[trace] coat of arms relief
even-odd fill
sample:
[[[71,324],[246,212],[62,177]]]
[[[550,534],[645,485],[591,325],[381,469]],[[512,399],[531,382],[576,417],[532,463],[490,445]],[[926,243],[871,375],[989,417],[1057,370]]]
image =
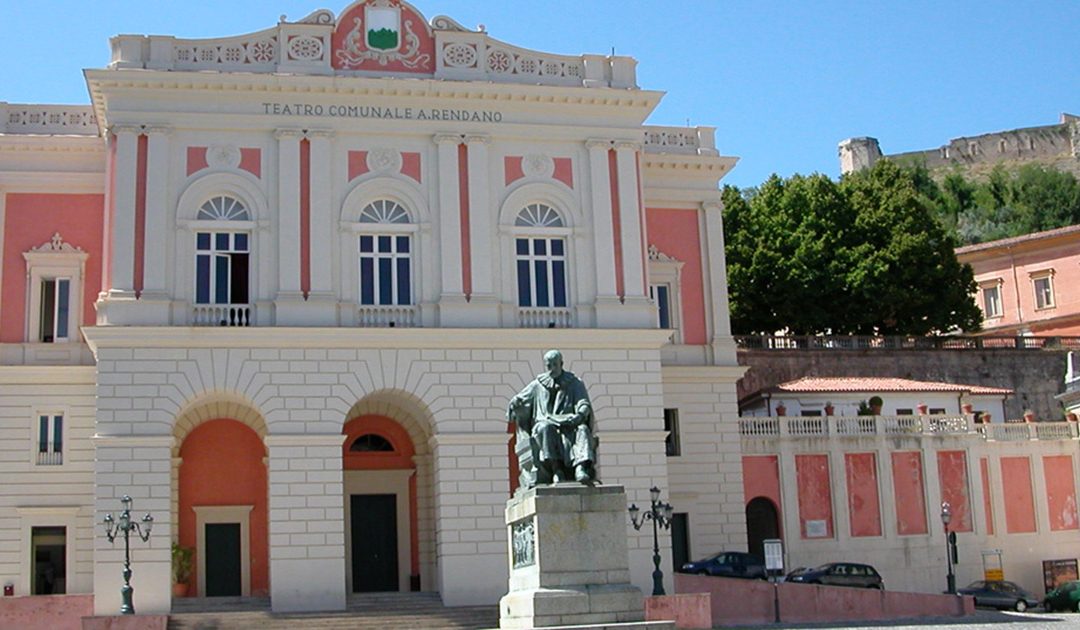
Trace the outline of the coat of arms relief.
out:
[[[413,20],[408,18],[402,19],[402,11],[400,5],[392,0],[373,0],[364,6],[363,17],[353,16],[353,27],[344,39],[344,47],[336,52],[337,60],[346,68],[356,68],[368,61],[376,61],[380,66],[385,66],[392,62],[398,62],[410,69],[426,64],[430,57],[427,53],[418,54],[421,46],[420,38],[416,34],[413,27]]]

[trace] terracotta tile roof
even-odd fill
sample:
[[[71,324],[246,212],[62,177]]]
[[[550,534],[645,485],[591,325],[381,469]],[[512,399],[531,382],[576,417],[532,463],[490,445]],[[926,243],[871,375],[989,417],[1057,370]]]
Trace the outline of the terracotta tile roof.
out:
[[[820,393],[844,392],[859,393],[892,392],[953,392],[980,395],[1010,395],[1014,393],[1012,389],[948,383],[919,381],[899,378],[877,377],[804,377],[800,379],[779,384],[770,390],[774,392]]]
[[[973,252],[1016,245],[1027,242],[1056,237],[1070,234],[1080,232],[1080,225],[1073,225],[1055,229],[992,241],[959,247],[954,251],[958,255]]]

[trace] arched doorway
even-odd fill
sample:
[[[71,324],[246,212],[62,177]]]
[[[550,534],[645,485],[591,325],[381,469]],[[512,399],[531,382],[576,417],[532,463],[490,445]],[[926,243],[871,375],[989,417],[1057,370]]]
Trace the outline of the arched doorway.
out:
[[[764,540],[782,538],[779,524],[778,511],[775,505],[770,499],[758,496],[747,503],[745,510],[747,526],[747,541],[748,551],[764,560]]]
[[[229,418],[219,418],[201,422],[182,437],[179,445],[178,492],[178,544],[195,550],[192,579],[189,583],[189,595],[204,597],[227,596],[266,596],[269,592],[268,517],[268,477],[265,463],[266,451],[262,438],[248,424]]]
[[[420,560],[418,540],[417,480],[415,458],[416,450],[408,432],[392,418],[376,414],[364,414],[347,421],[344,427],[343,458],[345,500],[346,581],[348,593],[420,590]]]

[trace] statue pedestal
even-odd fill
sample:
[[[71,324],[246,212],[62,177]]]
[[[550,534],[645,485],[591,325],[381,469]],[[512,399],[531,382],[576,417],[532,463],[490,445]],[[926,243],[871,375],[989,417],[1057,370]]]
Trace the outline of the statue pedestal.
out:
[[[507,503],[505,515],[509,531],[510,565],[509,592],[500,600],[500,628],[533,628],[574,625],[610,626],[618,623],[639,622],[644,619],[643,594],[630,583],[627,542],[627,507],[624,489],[620,486],[587,487],[573,482],[518,491]]]

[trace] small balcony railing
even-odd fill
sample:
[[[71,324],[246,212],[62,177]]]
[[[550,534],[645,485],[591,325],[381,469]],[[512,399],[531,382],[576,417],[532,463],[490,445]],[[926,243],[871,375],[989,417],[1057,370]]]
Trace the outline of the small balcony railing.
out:
[[[246,327],[251,325],[251,306],[247,304],[195,304],[192,310],[192,325],[201,327],[212,326],[235,327]]]
[[[63,456],[62,452],[54,452],[50,451],[44,452],[38,451],[36,461],[37,465],[49,465],[58,466],[63,464]]]
[[[568,308],[522,307],[518,309],[518,322],[520,328],[574,328],[574,320],[573,311]]]
[[[891,416],[793,416],[771,417],[741,417],[738,422],[740,435],[746,439],[849,437],[880,435],[893,437],[906,436],[917,437],[976,436],[988,441],[1022,441],[1035,440],[1050,441],[1080,439],[1080,428],[1076,422],[1038,422],[1034,423],[1014,422],[986,424],[975,424],[973,415],[957,415]]]
[[[362,327],[419,327],[421,324],[419,316],[419,308],[415,305],[360,305],[357,311],[357,324]]]

